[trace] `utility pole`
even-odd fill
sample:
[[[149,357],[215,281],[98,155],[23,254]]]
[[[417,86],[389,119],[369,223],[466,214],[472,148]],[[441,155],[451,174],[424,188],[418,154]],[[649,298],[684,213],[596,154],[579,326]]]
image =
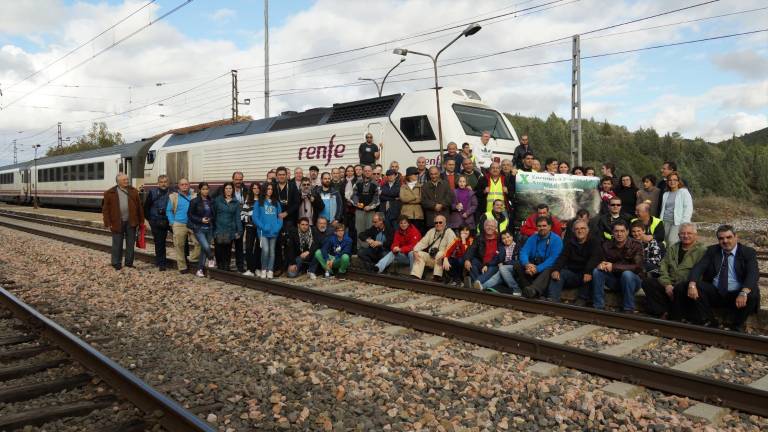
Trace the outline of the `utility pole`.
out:
[[[269,83],[269,25],[268,0],[264,0],[264,19],[265,35],[264,50],[265,54],[264,63],[265,88],[264,93],[264,100],[265,118],[268,118],[270,114],[269,103],[270,96]]]
[[[232,86],[232,124],[236,123],[238,118],[238,89],[237,76],[238,70],[231,70]]]
[[[16,164],[18,163],[17,152],[17,140],[15,139],[12,140],[13,146],[13,158],[14,164]]]
[[[570,143],[571,159],[571,166],[582,165],[582,139],[581,116],[581,86],[580,55],[580,35],[573,35],[572,62],[572,82],[571,115],[571,138]]]
[[[37,185],[38,181],[37,164],[37,150],[42,146],[39,144],[35,144],[32,146],[34,149],[34,169],[32,173],[34,177],[34,194],[33,205],[34,209],[39,209],[38,202],[38,192]]]
[[[62,128],[62,123],[60,122],[58,122],[58,130],[57,145],[57,149],[61,149],[63,147]]]

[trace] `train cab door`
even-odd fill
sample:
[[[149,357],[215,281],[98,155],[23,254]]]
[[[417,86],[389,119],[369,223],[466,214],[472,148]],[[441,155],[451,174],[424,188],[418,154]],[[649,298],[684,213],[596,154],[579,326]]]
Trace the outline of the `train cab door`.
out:
[[[384,148],[381,145],[383,141],[384,129],[384,125],[378,121],[373,123],[369,123],[366,128],[366,134],[370,132],[373,136],[373,143],[374,143],[380,146],[380,158],[378,163],[383,164],[385,152]],[[361,142],[365,142],[365,135],[364,133]]]
[[[121,163],[123,167],[122,170],[128,177],[131,185],[132,184],[133,186],[132,159],[133,158],[122,158]]]
[[[23,201],[26,202],[30,199],[30,195],[32,190],[31,185],[31,171],[28,169],[20,171],[21,175],[23,194]]]

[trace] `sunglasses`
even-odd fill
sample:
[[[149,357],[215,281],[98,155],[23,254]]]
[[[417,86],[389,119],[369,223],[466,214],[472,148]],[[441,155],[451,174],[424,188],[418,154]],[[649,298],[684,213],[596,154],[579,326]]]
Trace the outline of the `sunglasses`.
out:
[[[621,204],[610,204],[610,207],[621,207]]]
[[[446,222],[440,221],[435,221],[435,225],[442,225]]]

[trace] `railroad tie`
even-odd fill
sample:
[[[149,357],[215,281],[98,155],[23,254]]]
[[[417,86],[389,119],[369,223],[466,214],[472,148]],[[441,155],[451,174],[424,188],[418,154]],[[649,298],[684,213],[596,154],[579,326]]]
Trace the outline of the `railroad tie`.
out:
[[[458,321],[468,324],[478,324],[493,320],[494,319],[502,317],[506,313],[506,309],[497,308],[493,308],[493,309],[486,311],[473,315],[467,317],[461,318]]]
[[[590,324],[587,324],[565,333],[548,338],[547,341],[552,343],[563,344],[573,340],[577,340],[588,336],[602,329],[603,327]],[[525,369],[530,373],[540,376],[554,376],[559,372],[560,368],[559,366],[546,362],[537,362]]]
[[[696,373],[709,368],[725,360],[733,358],[735,354],[732,351],[714,347],[708,347],[707,349],[688,360],[674,366],[671,368],[679,371],[691,373]]]
[[[448,314],[461,311],[470,307],[475,304],[471,302],[462,301],[458,301],[458,302],[447,305],[441,308],[437,312],[437,314],[440,315]]]
[[[627,340],[623,342],[606,348],[600,351],[603,354],[611,355],[619,357],[625,356],[636,350],[648,346],[660,338],[653,336],[640,334],[631,339]],[[645,388],[641,386],[625,383],[619,381],[615,381],[601,388],[606,393],[617,397],[628,398],[632,398],[644,392]]]

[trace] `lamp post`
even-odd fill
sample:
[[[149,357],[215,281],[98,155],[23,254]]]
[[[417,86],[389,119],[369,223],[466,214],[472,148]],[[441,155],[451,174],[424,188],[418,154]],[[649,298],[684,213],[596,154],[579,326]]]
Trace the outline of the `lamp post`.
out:
[[[379,85],[376,79],[370,78],[358,78],[358,80],[365,81],[369,81],[373,82],[376,87],[379,97],[382,97],[384,85],[387,78],[391,73],[397,67],[406,60],[404,57],[399,60],[399,62],[392,67],[385,75],[382,80],[381,85]]]
[[[39,144],[32,145],[34,152],[34,169],[33,173],[35,178],[34,189],[34,194],[33,205],[34,209],[38,209],[38,191],[37,186],[38,182],[37,163],[37,150],[42,146]]]
[[[440,165],[442,165],[443,145],[443,140],[439,94],[438,76],[437,61],[441,53],[463,36],[468,37],[473,35],[480,31],[482,27],[478,23],[473,23],[468,26],[457,36],[436,53],[434,56],[428,54],[401,48],[397,48],[393,50],[394,54],[405,56],[409,54],[424,56],[430,58],[433,63],[435,86],[435,90],[437,109],[438,130],[439,152],[440,152],[438,157],[441,161]]]

